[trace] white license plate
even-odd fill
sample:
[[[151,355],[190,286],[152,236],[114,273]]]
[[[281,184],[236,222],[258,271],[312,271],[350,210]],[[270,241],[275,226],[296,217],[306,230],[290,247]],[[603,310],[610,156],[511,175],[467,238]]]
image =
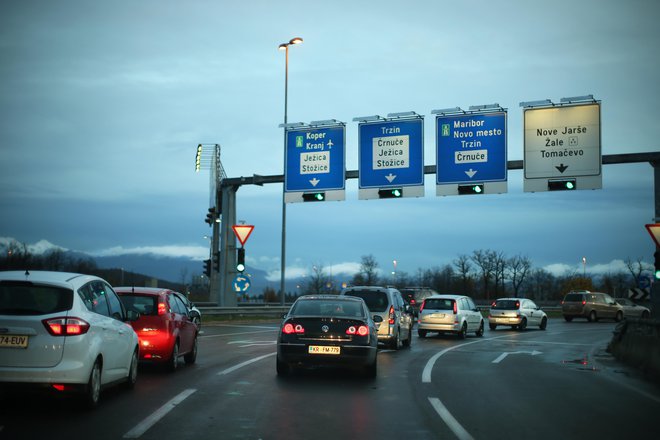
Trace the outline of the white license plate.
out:
[[[447,316],[446,315],[445,313],[436,313],[431,315],[432,318],[443,319]]]
[[[308,354],[318,354],[335,355],[339,355],[341,351],[341,347],[337,346],[320,346],[310,345],[308,348]]]
[[[0,347],[19,348],[28,348],[28,336],[24,335],[0,335]]]

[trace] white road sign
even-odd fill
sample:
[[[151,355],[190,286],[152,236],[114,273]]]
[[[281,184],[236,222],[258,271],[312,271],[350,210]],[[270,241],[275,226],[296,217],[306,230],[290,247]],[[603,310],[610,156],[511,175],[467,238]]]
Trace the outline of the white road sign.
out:
[[[534,108],[524,109],[524,173],[525,179],[536,179],[587,176],[601,176],[601,154],[600,103],[585,104],[553,107]]]

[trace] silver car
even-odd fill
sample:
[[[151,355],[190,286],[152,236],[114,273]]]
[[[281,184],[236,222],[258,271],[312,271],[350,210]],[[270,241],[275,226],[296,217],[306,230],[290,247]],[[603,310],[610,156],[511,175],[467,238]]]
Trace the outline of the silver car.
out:
[[[9,271],[0,273],[0,387],[23,388],[33,387],[49,389],[55,392],[79,392],[87,406],[94,407],[98,404],[102,387],[122,382],[132,389],[136,381],[139,349],[137,335],[126,321],[137,319],[139,315],[135,313],[128,314],[117,295],[107,282],[98,277],[71,273],[40,271]]]
[[[382,320],[378,327],[378,341],[385,344],[389,347],[396,350],[402,347],[409,347],[412,341],[413,313],[410,305],[405,302],[400,292],[396,289],[390,287],[370,286],[357,286],[344,289],[341,293],[341,295],[358,297],[363,299],[369,309],[371,314],[380,316]]]
[[[420,308],[418,322],[418,336],[423,339],[429,332],[450,333],[456,335],[463,340],[469,332],[473,332],[479,337],[483,336],[484,332],[484,320],[481,313],[471,298],[463,295],[433,295],[425,299]]]
[[[501,298],[493,302],[491,306],[490,313],[488,317],[490,330],[495,330],[498,326],[509,326],[514,329],[524,330],[529,326],[537,326],[542,330],[546,330],[548,319],[546,313],[537,306],[532,300],[523,298]]]
[[[618,304],[622,306],[623,310],[623,314],[625,318],[635,317],[636,318],[648,319],[650,316],[650,309],[646,307],[639,305],[635,303],[631,300],[626,298],[616,298],[615,300]]]

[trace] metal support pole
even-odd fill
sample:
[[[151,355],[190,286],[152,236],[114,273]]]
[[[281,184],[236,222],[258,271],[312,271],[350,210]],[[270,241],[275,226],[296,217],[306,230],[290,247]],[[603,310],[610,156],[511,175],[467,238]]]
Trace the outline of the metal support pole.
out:
[[[651,161],[650,163],[654,170],[654,204],[655,208],[654,213],[654,222],[656,223],[660,222],[660,161]],[[651,297],[651,317],[655,319],[660,318],[660,280],[656,280],[653,276],[650,295]],[[660,247],[655,246],[655,252],[660,251]]]
[[[283,182],[282,193],[282,222],[281,245],[281,269],[280,292],[280,304],[285,305],[285,278],[286,256],[286,207],[284,183]],[[286,127],[287,121],[288,97],[288,61],[289,45],[286,45],[285,50],[285,88],[284,111],[284,124]],[[283,176],[286,171],[286,140],[287,134],[285,127],[284,132],[283,165]]]
[[[233,289],[232,283],[236,273],[236,237],[231,227],[236,224],[236,192],[239,186],[227,186],[223,185],[221,189],[222,217],[222,223],[220,224],[221,236],[220,243],[221,247],[220,256],[220,272],[221,274],[220,287],[217,292],[217,302],[219,307],[235,307],[237,304],[236,295]]]

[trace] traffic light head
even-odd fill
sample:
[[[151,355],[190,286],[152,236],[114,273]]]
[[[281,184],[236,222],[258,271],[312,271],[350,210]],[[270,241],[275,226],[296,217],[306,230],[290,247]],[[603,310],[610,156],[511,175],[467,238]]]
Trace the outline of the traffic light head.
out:
[[[315,193],[303,193],[302,197],[304,202],[315,202],[324,201],[325,199],[325,193],[323,192],[317,192]]]
[[[386,189],[379,189],[378,194],[379,198],[399,198],[403,196],[403,193],[402,188],[390,188]]]
[[[468,185],[459,185],[458,188],[458,194],[460,195],[477,194],[483,194],[484,192],[484,184],[470,184]]]
[[[656,251],[654,254],[654,277],[656,280],[660,280],[660,251]]]
[[[551,191],[572,190],[576,190],[576,179],[572,178],[573,179],[568,179],[548,180],[548,190]]]
[[[204,260],[204,274],[208,277],[210,278],[211,274],[211,265],[212,263],[210,259],[206,259],[208,260]]]
[[[212,225],[216,218],[216,208],[214,207],[208,209],[208,213],[207,213],[205,221],[207,224]]]
[[[237,249],[237,259],[236,270],[241,273],[245,270],[245,249],[242,247]]]

